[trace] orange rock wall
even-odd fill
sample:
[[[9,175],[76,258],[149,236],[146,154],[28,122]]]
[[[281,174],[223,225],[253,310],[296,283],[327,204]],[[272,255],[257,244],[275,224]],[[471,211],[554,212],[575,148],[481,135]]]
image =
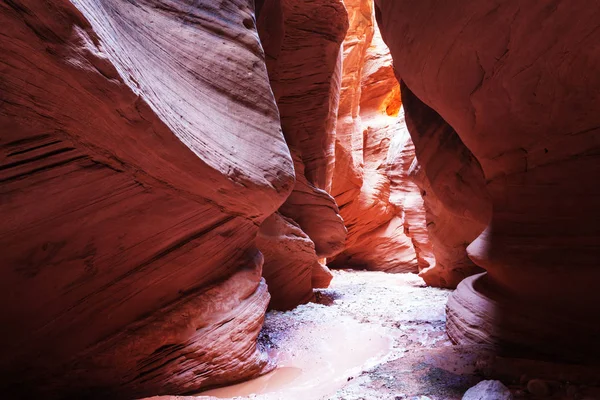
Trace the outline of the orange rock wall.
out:
[[[398,118],[401,105],[398,83],[394,76],[390,54],[374,24],[373,4],[372,0],[346,0],[351,25],[344,42],[344,54],[342,68],[342,84],[336,136],[336,157],[332,191],[348,230],[344,251],[338,255],[328,260],[330,266],[342,268],[350,267],[393,272],[418,272],[419,268],[427,268],[432,260],[430,247],[422,229],[425,225],[422,204],[417,201],[410,204],[408,214],[404,208],[409,196],[418,195],[418,188],[411,183],[408,174],[414,153],[409,136]],[[415,226],[415,241],[410,236],[410,223],[421,227],[421,236]],[[423,251],[418,250],[420,240]]]
[[[432,128],[436,115],[419,115],[414,97],[407,87],[401,98],[401,91],[393,70],[391,57],[375,23],[372,0],[346,1],[350,17],[350,28],[344,43],[343,76],[336,142],[336,164],[332,192],[336,199],[349,232],[344,251],[329,261],[329,266],[362,268],[392,272],[418,272],[432,286],[454,288],[464,278],[481,271],[467,256],[466,248],[484,228],[489,214],[489,200],[486,196],[481,168],[453,131],[445,131],[441,120],[440,127]],[[481,205],[478,216],[466,211],[464,206],[473,202],[480,198]],[[420,136],[408,134],[407,123],[413,132],[416,125],[427,131]],[[475,177],[475,186],[460,179],[462,175]],[[453,147],[445,146],[452,140],[457,144]]]

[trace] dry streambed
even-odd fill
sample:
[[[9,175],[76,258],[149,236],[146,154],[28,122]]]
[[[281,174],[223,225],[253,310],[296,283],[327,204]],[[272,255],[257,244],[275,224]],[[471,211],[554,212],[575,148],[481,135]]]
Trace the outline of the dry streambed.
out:
[[[421,279],[413,274],[387,274],[380,272],[352,271],[334,271],[335,276],[329,289],[316,291],[316,302],[300,306],[289,312],[268,312],[259,343],[277,360],[279,368],[269,374],[251,381],[202,393],[220,398],[243,396],[259,399],[318,399],[403,398],[410,395],[401,391],[392,375],[378,370],[383,365],[406,356],[416,350],[451,346],[444,332],[445,316],[444,309],[449,291],[426,287]]]
[[[163,396],[152,400],[192,400],[224,398],[280,400],[460,400],[467,389],[489,376],[499,377],[508,384],[515,399],[600,400],[600,390],[595,387],[554,382],[558,376],[568,376],[568,381],[593,381],[600,371],[573,367],[566,369],[564,365],[498,357],[489,349],[476,346],[453,346],[445,333],[445,305],[450,291],[429,287],[415,274],[388,274],[381,272],[351,271],[334,271],[335,276],[329,289],[316,291],[315,302],[300,306],[289,312],[272,311],[267,314],[259,342],[279,366],[269,374],[247,382],[204,392],[195,396]],[[534,392],[542,390],[549,393],[541,397]],[[544,383],[530,388],[532,382]]]

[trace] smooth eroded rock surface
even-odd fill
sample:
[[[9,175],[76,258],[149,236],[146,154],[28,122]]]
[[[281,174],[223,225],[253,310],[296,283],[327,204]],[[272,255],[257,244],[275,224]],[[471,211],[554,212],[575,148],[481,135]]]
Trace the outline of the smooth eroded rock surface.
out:
[[[420,194],[426,210],[427,229],[432,246],[432,251],[436,261],[419,273],[427,283],[434,286],[454,288],[466,277],[482,271],[467,256],[467,246],[483,231],[491,213],[490,199],[486,191],[483,173],[479,164],[462,142],[456,132],[432,109],[418,99],[405,84],[401,85],[407,127],[413,139],[416,150],[416,158],[410,169],[411,176],[420,189]]]
[[[485,229],[467,249],[469,257],[488,274],[467,278],[454,293],[448,307],[448,332],[456,342],[493,344],[504,351],[578,362],[597,363],[600,356],[597,338],[600,334],[600,322],[591,316],[600,315],[600,301],[598,260],[600,187],[596,184],[600,179],[600,77],[597,73],[600,63],[600,11],[593,0],[570,2],[469,0],[459,5],[434,1],[376,0],[379,25],[392,54],[397,75],[420,101],[432,109],[453,129],[481,166],[493,210]]]
[[[272,89],[280,112],[282,129],[294,161],[296,183],[291,194],[279,210],[282,220],[287,221],[287,228],[280,224],[279,237],[288,239],[278,241],[270,240],[265,273],[274,297],[271,307],[282,309],[290,308],[311,298],[313,287],[326,287],[331,279],[331,274],[322,259],[333,256],[343,250],[346,236],[346,228],[335,201],[330,193],[334,161],[334,144],[340,85],[341,45],[348,26],[347,12],[341,0],[266,0],[257,2],[258,13],[257,24],[262,44],[265,50],[267,66]],[[294,239],[289,236],[293,230]],[[271,238],[278,236],[273,232]]]
[[[263,267],[263,275],[268,283],[271,296],[271,307],[277,309],[290,309],[311,299],[313,287],[326,287],[330,280],[322,281],[328,271],[322,269],[312,241],[292,219],[275,213],[262,223],[256,241],[258,247],[265,257],[265,263]]]
[[[70,395],[77,397],[129,398],[162,393],[179,393],[250,377],[270,368],[265,357],[256,350],[256,339],[269,298],[261,275],[262,257],[253,245],[258,225],[281,205],[294,185],[292,160],[281,132],[277,108],[270,89],[261,46],[252,23],[254,11],[252,1],[182,3],[173,1],[69,1],[42,2],[21,0],[0,3],[0,93],[0,164],[0,202],[1,290],[0,339],[6,344],[0,357],[3,393]]]

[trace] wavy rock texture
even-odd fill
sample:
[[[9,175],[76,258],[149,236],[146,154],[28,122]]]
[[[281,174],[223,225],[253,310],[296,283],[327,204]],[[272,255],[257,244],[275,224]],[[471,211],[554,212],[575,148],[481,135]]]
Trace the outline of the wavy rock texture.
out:
[[[270,307],[281,310],[290,309],[299,304],[308,302],[312,297],[312,287],[327,287],[332,278],[331,273],[319,263],[313,242],[302,230],[294,220],[275,213],[262,223],[257,239],[257,245],[261,250],[266,260],[263,276],[269,284],[272,296]]]
[[[308,300],[312,294],[312,287],[320,287],[328,285],[332,275],[319,259],[332,256],[343,250],[346,230],[335,201],[329,194],[334,160],[334,143],[340,83],[341,45],[347,29],[347,14],[343,3],[338,0],[267,0],[257,4],[258,14],[257,25],[266,56],[267,67],[271,84],[280,113],[283,132],[293,157],[296,176],[296,184],[290,196],[279,210],[287,224],[276,224],[281,230],[278,235],[272,232],[268,243],[263,241],[260,247],[273,258],[266,256],[265,275],[282,283],[271,285],[274,298],[273,307],[284,309],[297,304],[299,299]],[[294,245],[304,248],[299,257],[293,253],[289,238],[290,230],[295,231],[299,227],[300,231]],[[314,250],[310,250],[305,242],[305,235],[314,243]],[[296,282],[296,288],[293,293],[288,290],[289,282]],[[278,245],[275,237],[285,238]],[[273,230],[273,226],[264,229]]]
[[[348,18],[344,3],[340,0],[265,0],[260,8],[258,20],[259,33],[265,50],[267,66],[272,87],[281,116],[281,124],[288,145],[297,153],[305,167],[304,175],[311,184],[326,191],[330,191],[334,160],[334,144],[341,75],[341,44],[348,28]]]
[[[336,160],[332,193],[340,207],[340,212],[349,231],[344,251],[329,261],[330,267],[351,267],[392,272],[415,272],[428,266],[426,249],[420,258],[415,249],[415,243],[406,233],[409,223],[425,226],[422,205],[413,201],[411,219],[405,218],[404,203],[409,193],[418,194],[418,190],[409,180],[408,173],[414,154],[411,150],[410,137],[398,122],[398,113],[401,105],[398,84],[393,73],[391,56],[374,25],[373,0],[354,0],[346,2],[350,18],[350,28],[344,43],[343,75],[336,144]],[[416,227],[417,240],[427,242],[426,235],[419,236]]]
[[[389,199],[390,203],[403,209],[405,234],[410,238],[414,247],[418,262],[419,274],[423,277],[425,272],[435,269],[437,265],[436,257],[428,228],[426,209],[422,193],[415,182],[414,172],[419,166],[415,153],[415,148],[407,127],[403,107],[400,112],[396,131],[391,140],[387,158],[388,169],[387,174],[390,181],[390,194]],[[433,286],[442,286],[437,282],[433,282],[425,277],[426,282]]]
[[[600,355],[597,339],[600,334],[600,308],[598,257],[600,188],[594,183],[600,181],[600,76],[596,73],[600,67],[600,11],[592,0],[575,3],[564,1],[466,1],[459,5],[434,1],[376,0],[378,17],[383,35],[391,50],[397,74],[420,101],[436,111],[454,130],[481,165],[493,208],[491,219],[485,230],[468,248],[469,257],[488,272],[467,279],[460,284],[448,304],[448,333],[458,343],[482,343],[495,345],[507,353],[515,351],[541,357],[551,357],[574,361],[597,363]]]
[[[479,164],[462,142],[456,132],[432,109],[420,101],[403,83],[401,86],[407,126],[412,136],[416,150],[417,160],[411,168],[411,177],[419,185],[426,210],[427,227],[436,263],[421,271],[420,275],[429,285],[441,287],[454,288],[466,277],[483,271],[467,257],[467,247],[484,229],[491,213],[490,206],[491,202],[485,188],[483,173]]]
[[[253,1],[237,0],[226,2],[198,1],[191,5],[175,1],[141,0],[136,2],[79,0],[46,2],[15,0],[0,3],[0,92],[1,203],[0,241],[1,245],[0,298],[4,305],[0,315],[0,337],[5,345],[0,360],[3,394],[16,390],[23,396],[52,393],[77,397],[129,398],[162,393],[181,393],[253,376],[271,367],[257,350],[255,342],[269,297],[260,275],[262,257],[253,244],[259,224],[283,203],[294,183],[292,160],[282,134],[253,17]]]

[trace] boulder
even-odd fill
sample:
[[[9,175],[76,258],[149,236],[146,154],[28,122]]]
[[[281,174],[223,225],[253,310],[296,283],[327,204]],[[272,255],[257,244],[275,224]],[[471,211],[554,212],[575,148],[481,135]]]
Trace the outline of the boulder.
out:
[[[495,380],[484,380],[467,390],[461,400],[512,400],[513,396],[510,391],[502,382]]]

